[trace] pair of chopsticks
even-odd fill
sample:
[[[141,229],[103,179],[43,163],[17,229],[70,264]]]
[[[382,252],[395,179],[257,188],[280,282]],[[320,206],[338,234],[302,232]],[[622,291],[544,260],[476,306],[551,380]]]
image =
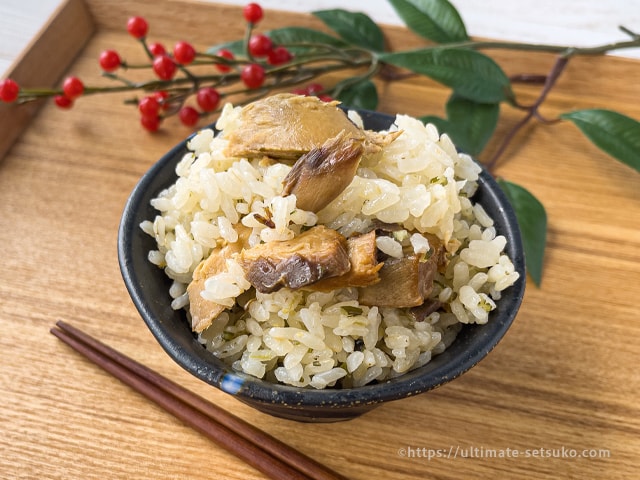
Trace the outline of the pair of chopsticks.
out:
[[[110,347],[78,329],[62,321],[58,321],[50,332],[75,350],[120,380],[159,405],[191,427],[198,431],[261,472],[274,479],[309,480],[346,480],[346,478],[268,434],[141,364]]]

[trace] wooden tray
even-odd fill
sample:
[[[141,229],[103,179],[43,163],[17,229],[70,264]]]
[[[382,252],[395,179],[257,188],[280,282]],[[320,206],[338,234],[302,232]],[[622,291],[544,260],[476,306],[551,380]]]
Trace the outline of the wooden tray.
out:
[[[497,173],[529,188],[545,205],[549,218],[549,245],[542,289],[529,284],[523,307],[511,330],[490,356],[461,378],[433,392],[383,406],[357,420],[339,424],[307,425],[269,417],[196,380],[168,359],[140,320],[122,283],[116,257],[117,227],[127,196],[144,171],[190,132],[172,119],[155,135],[139,129],[136,110],[122,103],[127,95],[83,97],[71,111],[62,111],[46,101],[36,116],[32,110],[0,109],[3,148],[8,149],[8,138],[21,134],[0,164],[0,241],[3,265],[0,281],[0,355],[3,372],[0,382],[0,478],[114,479],[119,478],[258,479],[262,476],[72,352],[47,332],[57,319],[64,319],[244,418],[353,479],[460,478],[634,478],[640,466],[640,379],[636,369],[640,351],[637,299],[640,293],[640,176],[592,147],[571,124],[529,127],[513,144]],[[151,25],[149,38],[170,45],[185,38],[202,47],[241,37],[243,26],[239,7],[181,1],[68,0],[16,68],[35,84],[54,83],[64,72],[95,80],[99,77],[98,55],[104,48],[114,48],[127,58],[142,58],[140,48],[125,32],[126,18],[137,13],[146,17]],[[640,64],[634,60],[607,57],[573,60],[543,108],[548,117],[575,108],[606,107],[640,119]],[[441,114],[449,91],[431,81],[415,79],[381,86],[381,111],[418,115]],[[545,55],[492,52],[508,73],[547,73],[554,58]],[[268,11],[262,29],[293,25],[322,26],[310,16]],[[405,48],[422,42],[401,28],[386,28],[390,44]],[[504,134],[523,114],[505,105],[499,131]],[[518,87],[522,102],[534,100],[538,87]],[[52,69],[42,78],[38,68]]]

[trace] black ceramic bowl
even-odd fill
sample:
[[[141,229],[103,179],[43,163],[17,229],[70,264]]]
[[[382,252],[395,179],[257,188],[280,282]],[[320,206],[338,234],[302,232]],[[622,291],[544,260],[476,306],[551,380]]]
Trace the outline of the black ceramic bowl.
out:
[[[523,297],[525,284],[525,268],[521,237],[513,210],[497,184],[484,169],[479,178],[479,189],[474,197],[494,219],[497,231],[508,239],[506,250],[520,276],[516,284],[504,291],[486,325],[465,325],[452,345],[443,353],[434,357],[428,364],[397,378],[380,383],[357,388],[316,390],[311,388],[300,388],[271,383],[233,370],[217,359],[198,342],[183,311],[174,311],[170,305],[169,287],[170,281],[161,269],[147,261],[147,253],[156,247],[154,239],[143,232],[138,225],[145,220],[152,220],[157,213],[150,205],[150,200],[176,180],[175,166],[187,151],[185,140],[160,159],[141,179],[131,194],[125,207],[121,221],[118,240],[119,263],[125,284],[138,311],[157,340],[173,360],[196,377],[232,395],[247,404],[269,414],[299,421],[326,422],[350,419],[358,416],[380,404],[425,392],[451,381],[474,366],[492,350],[505,334],[515,317]],[[374,130],[387,129],[395,118],[379,113],[363,111],[361,115],[367,128]]]

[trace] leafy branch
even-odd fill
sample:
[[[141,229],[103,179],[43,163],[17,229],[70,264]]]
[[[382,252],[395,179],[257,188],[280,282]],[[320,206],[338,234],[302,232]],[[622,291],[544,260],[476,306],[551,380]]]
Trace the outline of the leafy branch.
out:
[[[389,0],[408,28],[434,44],[408,51],[390,52],[375,52],[381,63],[391,65],[418,75],[426,76],[450,88],[452,93],[445,107],[446,118],[423,116],[422,121],[434,123],[440,131],[449,134],[456,145],[467,153],[479,157],[494,134],[499,118],[501,103],[506,103],[526,113],[502,139],[496,151],[484,164],[489,172],[493,172],[499,160],[522,128],[534,119],[544,124],[554,124],[564,120],[573,122],[589,140],[609,155],[640,172],[640,123],[619,113],[601,109],[581,110],[562,113],[558,118],[546,119],[540,113],[540,108],[573,57],[601,55],[615,50],[640,47],[640,35],[624,27],[619,28],[630,38],[593,47],[583,47],[487,41],[475,41],[469,38],[462,17],[447,0]],[[527,189],[500,178],[500,185],[514,207],[523,234],[527,268],[532,279],[537,285],[541,284],[548,217],[543,206]],[[557,58],[550,72],[546,75],[507,77],[498,64],[479,50],[506,49],[517,51],[556,53]],[[531,105],[523,105],[517,99],[511,86],[516,80],[543,84],[540,93]],[[355,18],[342,9],[315,13],[330,28],[340,35],[345,23],[354,22]],[[352,96],[349,104],[370,104],[365,97],[358,102]],[[387,75],[387,79],[402,78],[401,74]],[[362,96],[369,95],[362,90]]]
[[[640,47],[640,34],[620,26],[627,39],[591,47],[472,40],[469,36],[461,15],[448,0],[389,0],[408,28],[427,41],[422,48],[403,51],[387,51],[383,30],[365,14],[339,9],[312,12],[333,34],[302,27],[288,27],[257,34],[256,29],[264,13],[256,3],[248,4],[243,11],[247,29],[243,38],[198,51],[187,42],[178,42],[170,53],[159,43],[148,43],[148,25],[142,17],[130,18],[126,29],[142,45],[144,60],[136,63],[124,61],[114,50],[104,50],[99,61],[104,76],[117,84],[108,86],[89,86],[76,77],[67,78],[60,88],[23,89],[9,78],[0,82],[0,101],[24,103],[51,96],[60,108],[70,108],[80,96],[133,91],[143,94],[124,101],[138,107],[142,127],[154,132],[167,117],[177,115],[185,125],[192,127],[203,117],[219,113],[224,97],[241,105],[265,96],[276,89],[316,95],[324,99],[336,99],[353,108],[376,110],[378,103],[377,83],[393,82],[417,75],[429,77],[452,91],[445,107],[446,117],[424,116],[422,120],[436,125],[440,131],[448,134],[460,149],[481,160],[487,143],[494,137],[502,103],[524,112],[523,117],[501,138],[496,152],[482,163],[492,174],[510,144],[524,126],[533,121],[549,125],[564,121],[572,122],[587,138],[606,153],[640,172],[640,122],[616,112],[600,109],[570,111],[549,119],[542,116],[539,110],[573,57],[601,55],[616,50]],[[523,234],[527,269],[535,284],[541,284],[547,225],[546,213],[542,204],[525,188],[500,178],[499,183],[514,207]],[[507,76],[498,64],[483,51],[498,50],[556,53],[556,61],[548,74]],[[537,98],[530,104],[521,104],[513,89],[513,84],[523,82],[542,85]],[[310,82],[330,72],[346,72],[345,78],[330,86]],[[125,76],[129,70],[152,70],[154,78],[133,82]]]

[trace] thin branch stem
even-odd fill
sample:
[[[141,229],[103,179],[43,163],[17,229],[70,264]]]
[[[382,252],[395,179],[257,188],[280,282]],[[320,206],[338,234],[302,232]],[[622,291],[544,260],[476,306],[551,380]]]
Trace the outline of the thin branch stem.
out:
[[[544,84],[547,79],[547,75],[533,74],[517,74],[509,77],[510,83],[537,84]]]
[[[568,64],[569,56],[559,56],[556,60],[540,94],[534,103],[528,109],[527,113],[507,134],[497,150],[491,158],[485,165],[489,172],[493,172],[499,159],[516,135],[532,118],[536,117],[540,118],[538,112],[539,107],[544,101],[549,93]]]
[[[478,50],[485,49],[505,49],[519,51],[532,51],[554,53],[569,57],[579,55],[599,55],[617,50],[640,47],[640,36],[623,27],[619,28],[633,37],[631,40],[620,41],[591,47],[581,47],[561,45],[533,44],[514,42],[492,41],[470,41],[451,43],[429,47],[426,49],[432,49],[469,48]]]
[[[360,69],[357,74],[339,82],[332,88],[335,96],[353,85],[378,75],[382,80],[395,81],[418,75],[414,73],[399,72],[391,65],[380,61],[379,53],[355,46],[339,47],[329,44],[310,42],[298,42],[282,45],[297,52],[292,61],[280,66],[272,66],[250,54],[249,43],[255,26],[249,22],[242,40],[244,58],[229,59],[206,52],[196,52],[197,59],[187,67],[177,64],[180,74],[171,80],[150,80],[134,82],[114,73],[103,73],[105,77],[122,84],[113,86],[85,86],[84,95],[134,91],[150,92],[161,91],[169,92],[170,97],[167,101],[172,105],[181,105],[187,97],[195,92],[204,84],[221,89],[220,96],[243,95],[250,99],[260,98],[276,88],[281,89],[298,85],[328,73]],[[558,120],[544,118],[539,112],[539,108],[558,79],[570,58],[579,55],[599,55],[612,51],[640,46],[640,35],[621,25],[620,30],[630,39],[591,47],[581,47],[497,41],[468,41],[424,47],[419,50],[428,51],[457,48],[480,50],[503,49],[518,51],[555,53],[558,58],[549,75],[522,74],[510,78],[511,83],[544,84],[540,94],[532,105],[520,105],[515,98],[509,98],[509,102],[517,108],[524,110],[526,114],[507,135],[495,154],[487,164],[491,171],[516,134],[533,118],[545,123],[553,123]],[[258,63],[265,68],[267,79],[262,87],[255,89],[243,88],[240,72],[242,66],[250,63]],[[20,89],[17,102],[22,103],[56,95],[63,95],[62,89]],[[232,67],[231,72],[199,75],[197,67],[203,65],[218,65]],[[121,65],[122,70],[152,68],[151,64],[128,64],[124,61]],[[149,61],[154,59],[146,40],[142,37],[139,41]]]
[[[622,26],[619,26],[619,29],[623,32],[630,36],[632,39],[636,40],[640,39],[640,34],[636,33],[632,31],[626,27]]]
[[[374,57],[368,70],[364,74],[346,79],[339,83],[334,87],[333,94],[336,98],[344,89],[363,81],[367,80],[373,77],[380,70],[380,65],[376,58]]]

